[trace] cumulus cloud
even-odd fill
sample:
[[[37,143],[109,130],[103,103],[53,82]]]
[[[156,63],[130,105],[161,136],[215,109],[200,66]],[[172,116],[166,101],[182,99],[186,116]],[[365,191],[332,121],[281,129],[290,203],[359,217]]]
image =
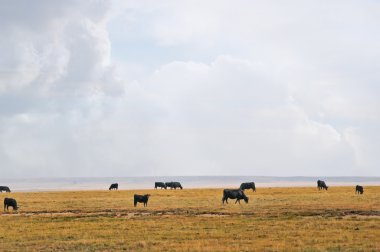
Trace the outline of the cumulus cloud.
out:
[[[379,5],[370,1],[322,4],[300,1],[288,3],[254,3],[240,2],[233,5],[228,1],[187,2],[125,1],[34,1],[31,6],[20,0],[2,4],[0,11],[0,29],[4,38],[0,41],[0,163],[3,176],[122,176],[145,175],[378,175],[377,148],[380,144],[375,130],[380,126],[379,102],[377,98],[380,91],[376,74],[379,70],[378,58],[379,52],[377,25],[380,19],[375,15]]]
[[[106,23],[110,7],[109,1],[89,1],[85,2],[73,1],[60,2],[56,1],[37,1],[32,4],[27,4],[23,1],[13,1],[2,4],[1,13],[1,27],[3,39],[0,43],[0,50],[5,53],[0,62],[1,76],[0,92],[2,93],[28,89],[30,93],[38,94],[43,93],[47,95],[56,94],[79,94],[95,90],[110,92],[117,88],[118,82],[109,79],[113,68],[110,58],[110,43],[106,28]]]
[[[147,85],[147,92],[153,92],[157,104],[163,111],[155,128],[157,137],[164,133],[166,138],[160,138],[163,143],[168,140],[171,144],[166,148],[157,147],[162,168],[171,167],[173,163],[177,163],[187,175],[192,173],[231,174],[238,170],[240,174],[261,174],[265,169],[265,173],[282,175],[302,173],[315,174],[322,174],[329,171],[333,165],[337,170],[353,168],[352,157],[352,150],[340,132],[329,124],[312,120],[303,109],[298,106],[288,97],[290,91],[286,85],[279,85],[272,76],[262,74],[253,63],[225,56],[221,56],[208,65],[191,62],[175,62],[164,66],[155,73]],[[175,153],[172,146],[178,146]],[[181,152],[180,156],[173,155]]]

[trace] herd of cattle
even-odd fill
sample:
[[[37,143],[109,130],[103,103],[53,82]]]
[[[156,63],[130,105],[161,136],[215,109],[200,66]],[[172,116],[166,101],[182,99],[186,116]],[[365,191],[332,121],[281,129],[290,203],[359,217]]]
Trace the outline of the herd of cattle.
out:
[[[254,182],[247,182],[240,185],[239,189],[224,189],[223,194],[222,203],[228,203],[228,199],[236,199],[235,204],[238,203],[240,204],[240,200],[244,200],[247,204],[249,199],[245,194],[243,190],[252,189],[255,193],[256,189]],[[178,188],[183,189],[182,185],[178,182],[155,182],[155,189],[160,188],[165,190],[168,188],[176,190]],[[151,194],[139,195],[134,193],[134,206],[136,207],[138,203],[143,203],[146,208],[150,195]],[[4,198],[4,211],[11,207],[15,210],[19,208],[15,199],[11,198]],[[328,190],[328,187],[324,181],[318,180],[317,185],[318,190]],[[363,194],[364,190],[363,186],[356,185],[355,194]],[[12,192],[8,186],[0,186],[0,193],[5,192]],[[109,190],[118,190],[118,183],[114,183],[110,185]]]
[[[178,188],[183,189],[182,185],[178,182],[165,182],[167,183],[161,182],[155,182],[155,189],[159,188],[163,189],[161,188],[168,189],[166,188],[174,189],[172,188],[176,189]]]

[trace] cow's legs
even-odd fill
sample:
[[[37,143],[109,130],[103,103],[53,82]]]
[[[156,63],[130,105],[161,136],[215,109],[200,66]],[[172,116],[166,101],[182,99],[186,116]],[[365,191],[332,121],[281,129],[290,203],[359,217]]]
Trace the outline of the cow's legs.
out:
[[[228,205],[228,198],[224,197],[223,196],[222,201],[224,205],[224,203],[225,201]]]

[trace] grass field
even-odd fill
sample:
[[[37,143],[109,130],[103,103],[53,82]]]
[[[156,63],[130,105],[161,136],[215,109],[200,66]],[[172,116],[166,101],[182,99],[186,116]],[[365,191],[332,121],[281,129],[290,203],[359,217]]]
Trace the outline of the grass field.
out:
[[[380,187],[365,187],[365,195],[354,195],[354,187],[332,187],[327,191],[319,191],[315,188],[258,188],[257,192],[247,191],[250,200],[248,204],[235,204],[231,199],[228,205],[221,205],[222,189],[147,190],[55,192],[1,193],[0,197],[1,203],[6,196],[16,198],[21,207],[18,212],[2,213],[0,217],[0,251],[57,251],[61,250],[76,251],[155,251],[276,251],[280,250],[295,251],[380,251]],[[146,208],[141,205],[133,207],[133,193],[143,194],[148,193],[152,195]]]

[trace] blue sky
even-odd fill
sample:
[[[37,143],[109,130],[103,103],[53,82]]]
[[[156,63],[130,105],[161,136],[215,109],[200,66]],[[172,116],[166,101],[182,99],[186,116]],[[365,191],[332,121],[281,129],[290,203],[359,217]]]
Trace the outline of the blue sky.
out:
[[[380,176],[379,162],[380,94],[379,72],[380,64],[379,2],[373,1],[108,1],[19,1],[1,2],[0,15],[1,49],[0,68],[0,169],[4,177],[105,176],[227,175],[328,176],[347,175]]]

